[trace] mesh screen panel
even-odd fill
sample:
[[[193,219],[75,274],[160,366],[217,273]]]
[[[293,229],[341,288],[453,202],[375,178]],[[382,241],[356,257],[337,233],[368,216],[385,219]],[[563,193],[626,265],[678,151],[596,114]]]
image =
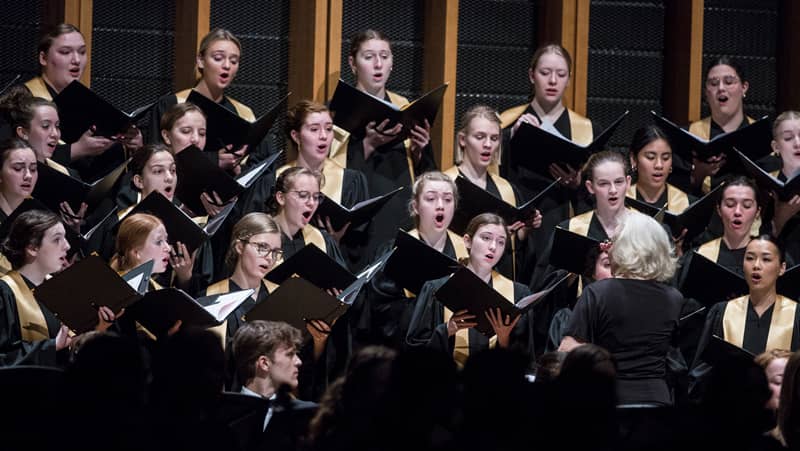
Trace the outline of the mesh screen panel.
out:
[[[703,71],[720,56],[727,56],[740,65],[749,84],[749,88],[745,102],[745,112],[755,118],[768,114],[775,114],[777,85],[776,49],[779,30],[778,0],[706,0],[704,8],[703,61]],[[702,117],[711,114],[704,99],[702,106]]]
[[[537,1],[522,0],[499,1],[495,0],[460,0],[459,8],[456,113],[456,128],[464,111],[474,104],[486,104],[500,111],[527,102],[530,89],[527,73],[530,58],[537,46]]]
[[[2,15],[4,19],[0,23],[0,41],[5,62],[0,68],[0,89],[4,86],[18,74],[22,75],[19,81],[25,81],[39,74],[39,68],[37,50],[39,35],[40,18],[44,0],[33,1],[27,0],[3,0]]]
[[[160,96],[173,92],[172,81],[174,74],[174,31],[176,11],[174,3],[155,0],[142,0],[135,2],[94,2],[93,14],[92,75],[92,89],[121,110],[130,111],[156,100]]]
[[[219,28],[226,28],[240,39],[242,46],[242,57],[238,73],[232,85],[227,91],[229,95],[252,108],[257,117],[262,115],[287,93],[289,50],[289,0],[284,0],[265,2],[261,0],[215,0],[211,2],[210,21],[210,29]],[[284,116],[280,115],[278,120],[271,130],[272,144],[276,149],[284,149],[283,130]]]
[[[389,89],[413,100],[421,94],[423,70],[424,0],[414,0],[390,2],[375,0],[343,0],[341,78],[354,86],[355,78],[349,68],[348,59],[352,36],[358,32],[367,29],[376,29],[386,34],[391,41],[394,65],[388,85]]]
[[[619,127],[609,143],[609,148],[621,150],[627,149],[632,135],[636,128],[650,121],[649,111],[653,110],[660,113],[662,108],[661,101],[663,81],[664,13],[663,1],[594,1],[590,3],[590,18],[587,93],[587,116],[593,120],[595,131],[600,132],[628,108],[630,115]]]

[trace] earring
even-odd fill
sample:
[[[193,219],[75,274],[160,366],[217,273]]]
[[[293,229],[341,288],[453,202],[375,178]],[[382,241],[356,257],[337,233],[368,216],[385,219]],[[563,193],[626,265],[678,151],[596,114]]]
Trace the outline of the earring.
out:
[[[23,135],[23,139],[26,140],[30,139],[29,138],[28,135]]]

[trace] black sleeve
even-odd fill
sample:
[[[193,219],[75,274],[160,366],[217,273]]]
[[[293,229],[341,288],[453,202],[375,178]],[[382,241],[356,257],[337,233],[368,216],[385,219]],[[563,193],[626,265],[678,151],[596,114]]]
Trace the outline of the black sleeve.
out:
[[[702,359],[703,352],[711,339],[712,335],[723,336],[722,319],[726,306],[727,302],[721,302],[714,305],[708,313],[706,319],[704,328],[697,346],[697,350],[690,368],[688,379],[688,386],[689,397],[693,399],[702,399],[713,367]],[[687,360],[692,356],[686,356]]]
[[[595,306],[596,302],[593,287],[586,287],[583,291],[574,308],[572,316],[568,325],[564,332],[564,336],[570,336],[579,341],[586,342],[594,342],[595,338],[594,333],[594,326],[597,319],[596,315]]]
[[[4,282],[0,282],[0,366],[29,365],[58,366],[59,360],[54,338],[30,342],[22,340],[21,333],[21,328],[17,311],[15,297],[9,286]]]
[[[446,278],[426,282],[418,295],[406,338],[406,345],[411,348],[430,348],[446,353],[452,352],[454,340],[451,340],[447,332],[447,326],[444,322],[444,308],[434,296],[435,291],[444,284]]]
[[[420,159],[415,165],[414,169],[415,175],[419,175],[425,172],[438,170],[434,157],[433,148],[430,143],[422,149]]]
[[[510,334],[510,347],[519,351],[528,357],[529,364],[535,362],[535,358],[536,352],[535,348],[534,325],[534,309],[530,309],[521,315],[523,315]],[[526,285],[514,282],[514,291],[515,303],[532,293]]]

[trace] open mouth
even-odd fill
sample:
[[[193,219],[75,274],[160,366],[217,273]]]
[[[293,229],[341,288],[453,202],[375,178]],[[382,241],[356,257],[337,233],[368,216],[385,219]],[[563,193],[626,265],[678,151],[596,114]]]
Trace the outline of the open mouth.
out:
[[[266,264],[259,264],[259,268],[260,268],[262,272],[266,273],[270,271],[271,268],[270,265]]]
[[[494,260],[494,254],[490,253],[485,255],[486,260],[491,262],[492,261]]]
[[[757,283],[761,281],[762,277],[759,273],[753,273],[751,276],[751,280],[755,283]]]
[[[619,199],[620,198],[616,196],[612,196],[608,198],[608,202],[611,203],[616,203]]]
[[[721,95],[717,97],[718,102],[721,104],[722,104],[726,103],[729,99],[730,98],[726,95]]]
[[[29,191],[32,190],[32,184],[28,183],[24,183],[20,185],[20,188],[25,191]]]
[[[313,213],[311,210],[307,210],[302,213],[302,216],[304,223],[308,223],[309,222],[311,218]]]
[[[555,89],[547,89],[546,88],[545,93],[550,96],[554,96],[557,95],[558,91]]]
[[[77,78],[79,78],[80,74],[80,68],[78,67],[76,68],[74,67],[69,69],[69,73],[72,77]]]
[[[743,221],[739,219],[735,219],[730,223],[736,228],[738,228],[742,226],[743,225]]]
[[[491,158],[491,153],[490,151],[480,152],[480,157],[482,161],[489,161]]]
[[[445,217],[443,213],[439,213],[435,216],[434,221],[436,226],[438,227],[442,227],[444,224],[444,219]]]
[[[383,74],[381,73],[383,72],[377,72],[373,74],[372,77],[374,80],[378,80],[382,79]]]

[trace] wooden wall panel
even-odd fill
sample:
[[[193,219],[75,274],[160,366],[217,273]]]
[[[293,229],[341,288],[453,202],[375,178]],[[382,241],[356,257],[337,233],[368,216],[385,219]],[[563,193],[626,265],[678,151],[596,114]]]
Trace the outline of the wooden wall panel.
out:
[[[665,3],[665,49],[663,105],[664,115],[679,124],[687,124],[700,118],[702,83],[703,21],[704,0],[676,0]]]
[[[201,40],[210,30],[210,0],[177,0],[175,29],[175,74],[173,89],[177,91],[194,86],[199,74],[196,70],[196,56]]]

